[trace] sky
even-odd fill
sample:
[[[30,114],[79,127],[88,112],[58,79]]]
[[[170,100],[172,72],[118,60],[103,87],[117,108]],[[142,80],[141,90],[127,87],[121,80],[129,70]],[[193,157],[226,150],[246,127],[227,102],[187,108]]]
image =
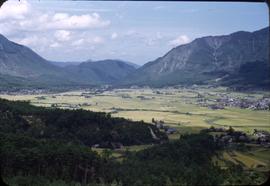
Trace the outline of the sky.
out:
[[[268,26],[268,9],[266,3],[242,3],[232,2],[228,3],[208,2],[142,2],[126,1],[122,2],[98,1],[39,0],[9,0],[0,8],[0,33],[10,40],[29,47],[40,55],[46,59],[53,61],[73,62],[90,60],[115,59],[119,59],[135,63],[141,65],[160,57],[176,46],[188,43],[197,38],[210,35],[224,35],[239,31],[254,31]]]

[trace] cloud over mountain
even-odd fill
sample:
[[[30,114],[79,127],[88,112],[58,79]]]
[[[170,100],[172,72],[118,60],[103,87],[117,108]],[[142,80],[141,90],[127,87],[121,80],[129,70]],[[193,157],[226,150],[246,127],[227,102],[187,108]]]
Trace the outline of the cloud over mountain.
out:
[[[71,14],[60,12],[41,12],[34,9],[26,0],[19,1],[21,2],[13,1],[9,1],[4,4],[1,8],[0,15],[0,33],[4,34],[9,31],[23,30],[31,32],[35,31],[58,30],[70,30],[87,29],[100,28],[109,26],[111,22],[108,20],[104,20],[99,14],[95,12],[90,14],[83,14],[79,15],[75,14],[69,15]]]
[[[181,35],[179,36],[173,40],[172,39],[169,43],[169,45],[176,46],[189,43],[190,41],[189,37],[186,35]]]

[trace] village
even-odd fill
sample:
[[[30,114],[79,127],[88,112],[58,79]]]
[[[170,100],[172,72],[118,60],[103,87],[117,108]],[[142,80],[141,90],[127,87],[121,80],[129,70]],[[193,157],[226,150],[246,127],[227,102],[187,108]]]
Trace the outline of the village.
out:
[[[201,132],[206,132],[212,135],[219,146],[226,147],[232,147],[234,143],[235,144],[237,143],[256,144],[266,148],[270,148],[270,133],[267,131],[258,129],[254,129],[253,133],[252,134],[248,134],[242,131],[238,131],[234,129],[231,126],[227,129],[222,127],[218,127],[211,126],[211,127],[206,129],[202,129]],[[160,120],[156,120],[152,117],[152,123],[159,129],[163,130],[168,135],[173,134],[177,132],[177,129],[169,126],[164,121]]]
[[[248,97],[241,98],[243,97],[230,97],[226,95],[219,95],[220,97],[216,99],[208,99],[204,98],[201,94],[198,94],[197,104],[204,107],[207,107],[214,110],[217,109],[225,109],[225,107],[237,107],[243,109],[262,110],[270,110],[270,97],[265,97],[257,99],[256,99],[252,97],[251,98],[247,96]],[[212,103],[207,103],[210,102]]]
[[[270,148],[270,134],[269,132],[264,130],[254,129],[254,132],[251,134],[246,134],[246,133],[242,131],[238,131],[230,127],[227,129],[218,127],[218,128],[211,126],[211,127],[207,129],[203,129],[202,132],[206,132],[212,135],[213,135],[214,138],[217,144],[222,147],[226,147],[230,148],[237,144],[241,143],[244,144],[255,144],[265,148]]]

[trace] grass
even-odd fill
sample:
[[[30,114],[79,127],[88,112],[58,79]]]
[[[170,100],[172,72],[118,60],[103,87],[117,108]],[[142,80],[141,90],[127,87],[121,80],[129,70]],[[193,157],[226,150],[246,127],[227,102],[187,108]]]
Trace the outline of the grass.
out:
[[[253,150],[243,152],[241,151],[223,151],[221,156],[219,156],[220,158],[219,160],[224,163],[229,162],[242,165],[246,170],[251,169],[261,171],[269,171],[270,169],[269,159],[270,151],[269,149],[267,149],[260,147],[260,150],[256,150],[252,149]],[[216,161],[216,159],[213,159],[213,161]],[[264,152],[262,153],[259,152]]]
[[[236,161],[231,153],[225,151],[225,153],[224,151],[222,155],[224,160],[229,161],[235,164],[239,164],[240,163]]]
[[[114,112],[111,116],[122,117],[138,121],[143,120],[146,122],[151,122],[152,118],[159,120],[164,120],[167,124],[180,129],[187,127],[189,127],[191,132],[193,132],[195,127],[196,129],[207,128],[211,126],[226,127],[232,126],[237,130],[241,130],[249,133],[253,132],[254,128],[270,131],[270,116],[269,111],[257,111],[246,109],[228,107],[222,110],[213,110],[206,107],[199,106],[197,103],[197,99],[198,93],[204,95],[211,103],[222,94],[227,94],[233,98],[239,97],[252,96],[257,99],[269,94],[266,92],[251,92],[247,93],[229,92],[223,87],[213,88],[208,88],[200,87],[195,90],[186,88],[180,89],[153,89],[148,88],[142,89],[118,89],[104,92],[100,94],[93,95],[89,98],[82,96],[83,91],[74,91],[55,94],[33,95],[0,95],[0,97],[12,100],[28,100],[34,105],[50,107],[51,105],[56,103],[61,108],[69,108],[80,105],[79,108],[93,111],[110,112]],[[38,100],[39,96],[44,96],[45,100]],[[159,95],[156,91],[163,93]],[[143,99],[139,96],[142,96],[146,99]],[[124,98],[124,96],[128,96],[128,98]],[[115,112],[115,109],[120,109]]]
[[[90,149],[96,152],[100,155],[102,155],[105,150],[109,150],[111,153],[111,158],[115,159],[119,161],[122,161],[125,157],[125,155],[126,151],[135,152],[143,150],[152,146],[154,145],[135,145],[131,146],[128,146],[127,148],[127,146],[120,149],[114,149],[114,150],[106,148],[93,148],[93,147]]]
[[[261,165],[265,167],[268,165],[266,164],[265,163],[261,161],[256,158],[253,157],[246,154],[244,154],[238,151],[233,152],[235,153],[235,157],[234,158],[239,161],[243,163],[246,167],[252,169],[250,168],[255,168]]]
[[[53,104],[57,104],[61,108],[67,108],[71,109],[76,106],[80,108],[93,111],[112,112],[112,117],[122,117],[138,121],[144,120],[146,122],[151,122],[153,117],[156,120],[163,120],[168,125],[177,129],[177,133],[168,136],[170,140],[178,139],[181,135],[189,133],[198,133],[201,129],[208,128],[211,126],[228,128],[230,125],[237,130],[245,131],[246,133],[251,134],[255,128],[270,131],[270,111],[259,111],[230,107],[220,110],[214,110],[198,105],[198,93],[203,95],[207,99],[209,104],[216,104],[215,99],[219,98],[223,93],[233,98],[243,98],[249,96],[255,99],[260,99],[265,95],[269,95],[269,92],[250,92],[246,93],[232,92],[228,92],[225,87],[210,88],[200,87],[194,90],[186,88],[180,89],[152,89],[148,88],[140,89],[119,89],[108,91],[88,97],[83,96],[82,93],[88,93],[85,91],[75,91],[51,94],[31,95],[0,95],[1,98],[12,100],[25,100],[30,101],[33,105],[49,107]],[[270,149],[266,149],[252,144],[251,150],[246,152],[234,151],[224,151],[218,156],[213,157],[213,161],[225,169],[228,163],[240,164],[247,169],[255,169],[261,171],[270,170]],[[125,147],[121,149],[112,150],[112,158],[122,161],[124,157],[126,150],[133,151],[139,151],[152,146],[150,145],[135,146]],[[95,151],[100,154],[106,149],[99,148],[91,148]],[[46,99],[37,99],[42,96]],[[157,93],[158,90],[161,94]]]

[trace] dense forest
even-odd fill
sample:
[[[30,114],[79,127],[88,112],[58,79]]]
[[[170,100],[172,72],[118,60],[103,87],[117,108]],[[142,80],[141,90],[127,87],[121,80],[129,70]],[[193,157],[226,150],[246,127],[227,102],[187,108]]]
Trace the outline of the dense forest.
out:
[[[173,141],[168,141],[167,136],[152,125],[141,122],[134,122],[120,118],[111,118],[110,114],[92,112],[80,110],[64,110],[53,108],[45,108],[32,106],[26,102],[15,102],[0,100],[0,150],[1,172],[2,178],[10,185],[26,186],[53,185],[143,185],[155,186],[184,185],[251,184],[261,183],[266,178],[256,173],[243,171],[241,166],[232,165],[225,170],[213,163],[211,159],[221,147],[216,144],[212,136],[203,132],[191,135],[183,135],[180,139]],[[120,161],[113,158],[110,144],[121,143],[125,146],[139,144],[156,144],[149,148],[136,152],[126,151],[124,160]],[[109,148],[100,154],[91,150],[90,146],[97,143]],[[151,135],[150,128],[159,139],[154,139]]]
[[[12,102],[4,100],[0,100],[0,131],[4,133],[23,134],[38,139],[55,139],[67,141],[71,141],[88,146],[91,146],[97,144],[101,147],[109,147],[116,142],[126,146],[131,145],[136,145],[154,143],[158,143],[167,139],[166,135],[158,130],[154,125],[147,124],[142,121],[140,122],[136,122],[120,118],[112,118],[110,114],[98,112],[100,113],[82,110],[68,110],[53,108],[45,108],[32,106],[27,102],[23,101],[19,102]],[[153,138],[150,129],[154,132],[157,138]]]

